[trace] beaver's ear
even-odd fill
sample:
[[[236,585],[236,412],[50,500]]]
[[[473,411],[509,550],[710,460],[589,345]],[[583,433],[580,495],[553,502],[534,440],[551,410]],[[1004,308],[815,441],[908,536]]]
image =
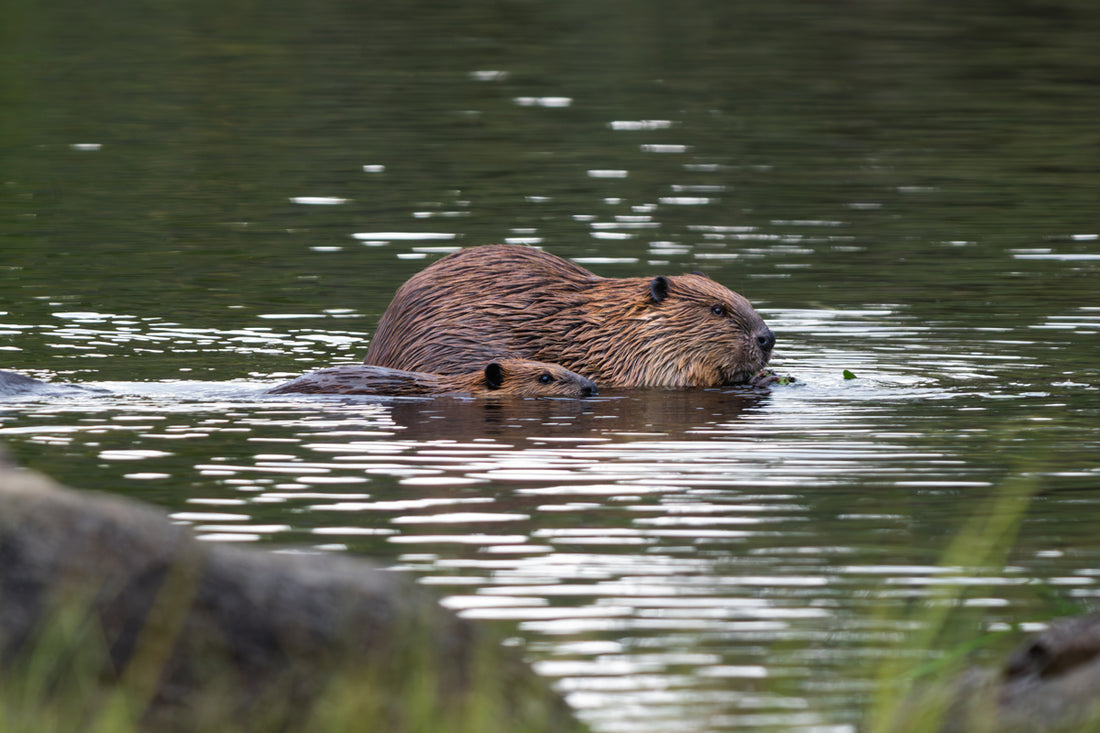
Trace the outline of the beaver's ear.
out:
[[[662,301],[667,297],[669,289],[669,282],[667,278],[663,276],[657,276],[650,282],[650,291],[653,301],[658,303]]]
[[[489,389],[498,389],[504,384],[504,377],[502,367],[497,362],[492,362],[487,365],[485,369],[485,378],[486,384]]]

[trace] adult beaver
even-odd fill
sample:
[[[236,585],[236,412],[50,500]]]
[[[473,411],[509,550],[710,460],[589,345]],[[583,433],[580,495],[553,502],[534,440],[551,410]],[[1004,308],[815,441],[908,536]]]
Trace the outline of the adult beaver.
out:
[[[402,284],[381,320],[364,360],[367,364],[453,375],[468,370],[469,364],[510,357],[560,364],[609,387],[710,387],[746,383],[766,366],[776,337],[746,299],[701,274],[618,279],[600,277],[568,261],[534,248],[511,245],[493,245],[460,250],[435,263]]]
[[[523,397],[562,397],[577,398],[597,395],[597,387],[593,382],[558,365],[512,359],[501,359],[490,363],[482,370],[454,375],[445,375],[408,371],[370,365],[343,365],[321,369],[304,375],[270,390],[269,394],[298,393],[403,396],[413,396],[461,393]]]

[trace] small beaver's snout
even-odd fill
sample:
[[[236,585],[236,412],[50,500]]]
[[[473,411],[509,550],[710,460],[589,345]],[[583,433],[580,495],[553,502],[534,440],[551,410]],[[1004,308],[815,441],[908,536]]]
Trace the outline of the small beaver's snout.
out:
[[[580,390],[582,397],[590,397],[598,395],[598,390],[597,386],[593,381],[585,380]]]
[[[776,340],[775,335],[767,326],[762,326],[754,332],[753,337],[755,342],[764,353],[769,353],[774,346]]]

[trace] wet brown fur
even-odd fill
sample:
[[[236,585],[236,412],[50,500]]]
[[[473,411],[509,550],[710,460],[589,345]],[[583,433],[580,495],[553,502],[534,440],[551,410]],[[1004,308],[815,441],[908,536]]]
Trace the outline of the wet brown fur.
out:
[[[463,373],[470,365],[508,356],[560,364],[608,387],[709,387],[744,383],[767,364],[775,337],[746,299],[701,274],[651,278],[605,279],[556,256],[525,246],[493,245],[462,250],[446,257],[414,276],[400,288],[382,318],[364,363],[445,374]]]
[[[558,365],[523,360],[503,359],[491,362],[484,370],[448,375],[409,371],[377,366],[352,364],[320,369],[269,390],[269,394],[299,393],[396,396],[421,396],[460,393],[482,396],[491,395],[518,397],[560,397],[579,398],[598,394],[593,382]]]

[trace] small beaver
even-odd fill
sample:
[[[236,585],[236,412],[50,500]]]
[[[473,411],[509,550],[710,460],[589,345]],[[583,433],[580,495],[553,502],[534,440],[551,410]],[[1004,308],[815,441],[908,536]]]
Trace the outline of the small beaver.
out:
[[[577,265],[537,249],[513,245],[492,245],[460,250],[429,266],[402,285],[381,319],[364,361],[368,364],[454,375],[468,369],[468,364],[508,357],[560,364],[608,387],[711,387],[746,383],[767,365],[775,340],[774,334],[745,298],[701,274],[617,279],[600,277]]]
[[[598,392],[596,385],[588,379],[557,365],[514,359],[502,359],[488,363],[484,370],[453,375],[445,375],[408,371],[368,365],[343,365],[321,369],[304,375],[270,390],[269,394],[299,393],[398,396],[415,396],[460,393],[522,397],[556,397],[577,398],[595,396]]]

